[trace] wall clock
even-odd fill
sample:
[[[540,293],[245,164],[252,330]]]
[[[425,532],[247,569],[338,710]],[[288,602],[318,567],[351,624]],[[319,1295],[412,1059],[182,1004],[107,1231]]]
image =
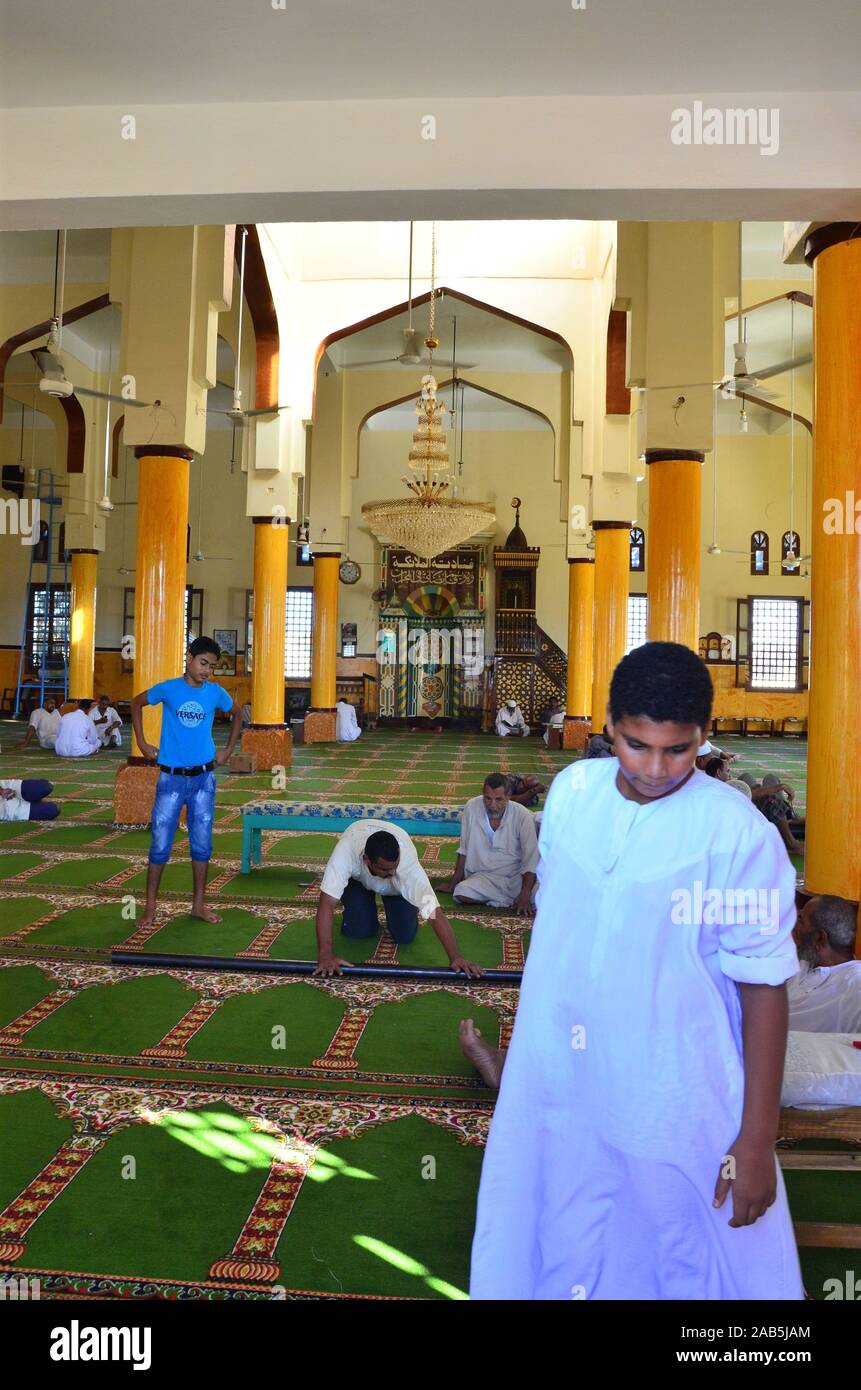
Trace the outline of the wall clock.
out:
[[[349,585],[355,584],[360,577],[361,571],[360,566],[354,561],[346,558],[341,564],[339,568],[339,576],[342,583]]]

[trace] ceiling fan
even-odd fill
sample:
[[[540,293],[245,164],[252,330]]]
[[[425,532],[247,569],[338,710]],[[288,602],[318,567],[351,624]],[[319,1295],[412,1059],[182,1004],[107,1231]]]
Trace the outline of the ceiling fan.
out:
[[[413,325],[413,252],[414,224],[411,220],[409,227],[408,317],[408,326],[401,329],[402,349],[399,353],[385,358],[344,364],[343,370],[397,364],[413,368],[421,366],[434,366],[454,367],[458,365],[454,358],[432,358],[433,348],[437,346],[437,341],[422,337],[422,331]],[[460,366],[465,369],[475,368],[478,364],[461,362]],[[437,296],[442,299],[442,290]]]
[[[207,413],[223,415],[230,419],[235,428],[242,428],[247,420],[261,416],[274,415],[290,406],[280,404],[254,408],[247,410],[243,409],[241,403],[241,389],[239,383],[240,378],[244,300],[245,257],[248,228],[243,226],[240,230],[242,236],[240,259],[237,346],[235,362],[232,406],[228,409],[208,408]]]
[[[16,385],[34,385],[43,393],[54,398],[67,398],[75,395],[116,402],[129,407],[145,408],[160,405],[159,401],[149,402],[79,386],[67,379],[60,353],[62,340],[66,250],[66,231],[61,229],[57,234],[52,315],[47,340],[44,346],[29,350],[41,374],[36,381],[15,382]]]

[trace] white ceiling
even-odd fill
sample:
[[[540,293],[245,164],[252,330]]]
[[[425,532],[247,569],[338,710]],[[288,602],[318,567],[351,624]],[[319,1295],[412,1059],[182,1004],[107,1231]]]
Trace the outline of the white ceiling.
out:
[[[548,279],[587,279],[602,269],[596,263],[597,228],[595,222],[566,219],[517,221],[503,220],[436,221],[436,265],[438,285],[450,280],[522,277]],[[288,278],[305,281],[327,281],[345,279],[399,280],[406,300],[409,265],[410,225],[407,221],[271,223],[265,226]],[[413,267],[417,294],[428,290],[432,259],[432,222],[419,220],[413,223]]]
[[[463,413],[461,417],[461,391],[457,392],[456,425],[452,420],[451,410],[452,400],[451,386],[440,391],[440,398],[445,402],[446,410],[442,423],[447,434],[450,457],[455,457],[455,435],[460,436],[462,418],[464,436],[476,432],[517,432],[550,431],[551,427],[547,420],[530,411],[480,390],[468,386],[463,389]],[[371,417],[364,428],[374,431],[415,431],[417,424],[415,402],[410,400],[391,407]]]
[[[220,100],[240,102],[433,97],[457,96],[634,94],[688,92],[856,91],[861,35],[861,6],[854,0],[765,0],[724,0],[720,7],[704,0],[663,0],[656,6],[637,0],[591,0],[576,11],[567,0],[437,0],[415,0],[285,0],[279,10],[268,0],[239,4],[234,0],[85,0],[58,5],[55,0],[3,0],[1,47],[9,57],[2,103],[10,106],[117,105],[126,113],[137,103],[179,104]]]
[[[570,354],[556,340],[512,322],[507,319],[452,297],[445,297],[437,304],[436,334],[441,345],[435,351],[438,380],[450,376],[452,355],[454,319],[457,323],[457,361],[465,368],[492,371],[535,371],[557,372],[570,366]],[[336,369],[396,371],[404,376],[404,390],[410,389],[413,379],[417,382],[423,369],[413,364],[405,365],[395,360],[404,350],[403,330],[408,326],[409,314],[406,311],[330,344],[325,359]],[[428,304],[413,307],[413,328],[421,329],[422,339],[428,331]]]

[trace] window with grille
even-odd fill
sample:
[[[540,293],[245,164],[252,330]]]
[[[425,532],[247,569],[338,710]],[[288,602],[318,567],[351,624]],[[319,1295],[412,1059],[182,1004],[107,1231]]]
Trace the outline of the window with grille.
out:
[[[285,657],[284,672],[285,678],[310,679],[311,673],[312,618],[313,614],[313,589],[309,587],[290,587],[286,594],[285,627]],[[247,592],[246,617],[246,672],[252,671],[253,623],[253,590]]]
[[[203,633],[203,608],[204,590],[188,585],[185,591],[183,646],[183,661],[189,644]],[[121,670],[126,671],[134,670],[133,659],[125,654],[128,647],[127,639],[135,636],[135,589],[126,587],[124,591],[123,604],[123,622]]]
[[[28,604],[27,648],[31,669],[36,672],[40,672],[44,653],[46,670],[61,671],[66,665],[70,633],[69,619],[70,609],[70,593],[62,584],[54,584],[47,591],[45,586],[32,585]]]
[[[748,656],[750,689],[793,690],[802,688],[801,671],[803,633],[803,600],[792,598],[751,598],[749,602],[749,625]]]
[[[184,620],[183,654],[187,651],[189,644],[202,634],[203,590],[187,586]]]
[[[646,595],[629,595],[627,607],[627,627],[626,654],[635,648],[645,643],[647,639],[647,606],[648,600]]]

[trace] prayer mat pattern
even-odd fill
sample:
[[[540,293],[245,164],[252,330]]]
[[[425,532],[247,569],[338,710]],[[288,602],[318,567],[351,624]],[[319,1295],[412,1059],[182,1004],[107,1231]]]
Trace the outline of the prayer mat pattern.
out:
[[[263,865],[241,875],[241,808],[249,802],[410,804],[432,818],[478,794],[489,771],[534,772],[548,784],[572,754],[546,751],[539,741],[381,731],[350,745],[297,747],[291,769],[280,777],[219,773],[210,892],[224,920],[216,926],[187,916],[191,881],[187,835],[179,831],[155,924],[144,932],[138,926],[150,832],[112,824],[112,781],[125,753],[110,751],[68,763],[38,749],[20,750],[22,724],[1,724],[0,777],[49,777],[63,813],[57,822],[0,824],[0,1193],[0,1275],[39,1280],[42,1298],[289,1299],[462,1299],[465,1295],[481,1153],[492,1114],[492,1096],[457,1047],[457,1023],[470,1016],[490,1043],[507,1043],[513,1025],[517,988],[470,984],[467,980],[329,979],[171,967],[120,967],[109,963],[112,948],[255,961],[312,960],[318,882],[336,837],[321,831],[263,831]],[[415,836],[419,856],[450,916],[464,955],[485,967],[518,973],[528,952],[530,923],[507,912],[460,908],[440,888],[454,868],[457,840]],[[797,789],[796,805],[804,806],[806,743],[722,737],[719,745],[740,753],[739,770],[778,772]],[[411,945],[336,937],[336,951],[351,961],[438,967],[446,964],[433,931],[424,925]],[[810,1292],[847,1262],[843,1251],[801,1253],[815,1277]]]

